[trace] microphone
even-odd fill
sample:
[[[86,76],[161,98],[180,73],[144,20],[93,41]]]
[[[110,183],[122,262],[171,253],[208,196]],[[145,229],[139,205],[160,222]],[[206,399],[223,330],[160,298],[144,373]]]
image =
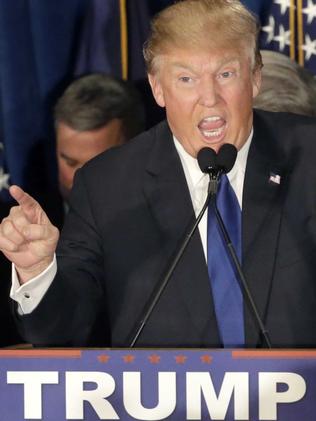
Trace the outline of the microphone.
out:
[[[208,147],[205,147],[200,150],[197,155],[198,164],[202,172],[209,174],[210,178],[209,189],[214,196],[217,192],[218,182],[221,175],[230,171],[233,167],[236,160],[237,154],[237,150],[235,146],[227,143],[223,144],[219,150],[218,154],[212,149]]]
[[[231,144],[226,143],[220,148],[218,154],[212,149],[208,147],[205,147],[200,150],[197,155],[198,164],[202,172],[207,173],[218,178],[221,174],[229,172],[232,168],[236,160],[237,154],[237,150],[235,146]]]
[[[217,164],[220,169],[221,173],[226,173],[230,172],[234,165],[237,157],[237,149],[234,145],[227,143],[222,145],[218,153],[217,158]]]
[[[201,148],[197,155],[197,160],[200,168],[203,173],[212,174],[216,171],[217,171],[217,166],[216,162],[217,160],[217,156],[216,152],[212,149],[207,147]]]
[[[261,318],[251,292],[248,286],[248,283],[243,272],[235,250],[224,223],[216,205],[216,197],[218,182],[222,174],[229,172],[233,168],[237,155],[237,150],[235,146],[227,143],[222,145],[217,155],[211,148],[204,148],[199,151],[198,156],[198,161],[201,171],[210,175],[209,189],[210,195],[209,200],[212,200],[212,204],[214,208],[216,218],[227,248],[234,265],[237,272],[242,293],[248,304],[253,314],[255,321],[264,340],[268,348],[272,348],[268,332]]]

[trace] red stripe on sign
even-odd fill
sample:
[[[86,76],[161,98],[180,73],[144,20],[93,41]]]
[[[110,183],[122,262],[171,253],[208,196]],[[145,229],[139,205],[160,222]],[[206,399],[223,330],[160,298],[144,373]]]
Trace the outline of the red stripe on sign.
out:
[[[11,350],[8,349],[4,350],[0,350],[0,358],[81,358],[82,354],[82,350],[55,350],[49,349],[45,350],[41,349],[23,350],[22,349],[16,350]]]
[[[258,359],[256,358],[265,359],[277,359],[281,358],[286,359],[305,359],[312,358],[310,359],[316,358],[316,350],[258,350],[240,350],[236,351],[232,351],[232,357],[238,359]]]

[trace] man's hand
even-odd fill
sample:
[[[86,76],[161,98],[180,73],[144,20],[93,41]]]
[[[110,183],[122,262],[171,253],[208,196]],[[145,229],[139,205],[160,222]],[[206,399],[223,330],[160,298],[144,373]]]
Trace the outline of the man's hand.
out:
[[[37,201],[17,186],[10,186],[10,195],[18,202],[18,206],[12,207],[8,216],[1,221],[0,228],[0,249],[9,260],[14,263],[18,274],[21,285],[45,270],[52,261],[59,236],[59,232],[57,228],[51,224],[47,216]]]

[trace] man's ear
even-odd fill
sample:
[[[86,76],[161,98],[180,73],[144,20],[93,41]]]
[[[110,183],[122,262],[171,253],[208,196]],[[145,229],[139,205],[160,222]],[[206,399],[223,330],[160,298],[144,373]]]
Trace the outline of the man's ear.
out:
[[[165,102],[164,97],[163,90],[158,74],[148,74],[148,78],[151,88],[155,100],[160,107],[165,107]]]
[[[254,71],[253,78],[253,98],[254,98],[259,94],[261,86],[262,78],[262,73],[261,69],[258,69]]]

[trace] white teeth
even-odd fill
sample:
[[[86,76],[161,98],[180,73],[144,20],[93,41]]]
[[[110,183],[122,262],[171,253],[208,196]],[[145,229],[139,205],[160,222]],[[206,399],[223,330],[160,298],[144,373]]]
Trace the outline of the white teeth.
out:
[[[213,122],[221,120],[221,117],[217,116],[209,116],[211,117],[207,117],[203,119],[203,121],[208,122]]]
[[[221,128],[214,130],[201,130],[201,131],[203,135],[204,136],[209,138],[211,137],[215,137],[220,135],[223,131],[223,129]]]

